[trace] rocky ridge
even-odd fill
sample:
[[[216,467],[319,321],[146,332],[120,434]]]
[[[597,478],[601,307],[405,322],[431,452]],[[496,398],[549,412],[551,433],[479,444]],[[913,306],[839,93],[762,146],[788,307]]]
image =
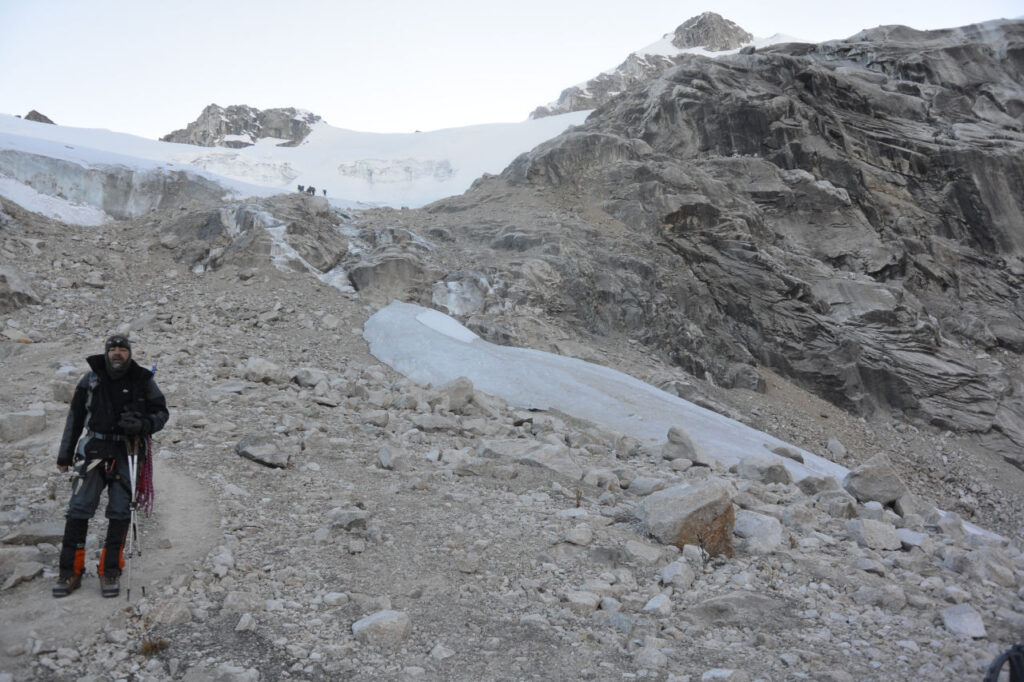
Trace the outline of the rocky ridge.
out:
[[[184,129],[174,131],[163,137],[161,141],[209,147],[218,146],[233,148],[242,148],[251,146],[261,139],[268,138],[281,141],[277,146],[292,147],[301,143],[312,130],[311,126],[321,121],[320,117],[309,112],[291,108],[276,108],[261,110],[245,105],[233,105],[225,108],[211,103],[203,110],[198,118]]]
[[[460,382],[441,387],[419,387],[370,357],[360,332],[377,292],[413,288],[413,298],[433,295],[428,275],[409,278],[401,265],[371,269],[363,293],[327,286],[302,260],[326,267],[383,246],[430,242],[381,223],[381,213],[339,215],[321,199],[297,195],[246,203],[154,211],[109,230],[63,226],[5,203],[1,249],[34,297],[10,299],[1,354],[8,388],[0,399],[3,620],[0,672],[16,680],[132,677],[142,680],[391,679],[602,679],[638,676],[653,679],[892,679],[975,676],[1024,626],[1024,556],[1007,539],[967,533],[959,517],[936,515],[928,480],[893,473],[913,469],[905,453],[949,453],[943,470],[954,484],[994,499],[994,507],[968,505],[977,523],[1021,529],[1024,512],[957,448],[895,422],[867,425],[766,372],[764,392],[719,388],[679,372],[631,344],[606,344],[552,318],[516,328],[517,340],[588,356],[665,385],[856,468],[850,480],[808,479],[795,483],[764,453],[752,453],[733,471],[723,470],[685,439],[685,424],[660,443],[639,443],[563,414],[521,411]],[[82,360],[112,328],[132,332],[139,361],[156,364],[173,418],[158,438],[156,515],[145,521],[132,601],[101,600],[91,575],[82,590],[57,603],[49,595],[67,483],[53,469],[53,450]],[[661,499],[696,490],[709,491],[729,521],[714,544],[710,535],[679,547]],[[304,258],[278,268],[270,261],[279,237]],[[96,553],[98,522],[90,539],[90,557]]]
[[[605,104],[614,96],[638,86],[684,60],[686,55],[670,55],[636,52],[629,55],[624,62],[615,68],[603,73],[581,85],[573,86],[564,90],[556,101],[536,109],[530,115],[531,119],[571,112],[593,109]],[[753,36],[734,23],[713,12],[705,12],[684,22],[671,35],[670,44],[678,49],[701,48],[710,52],[719,52],[738,49],[753,40]]]

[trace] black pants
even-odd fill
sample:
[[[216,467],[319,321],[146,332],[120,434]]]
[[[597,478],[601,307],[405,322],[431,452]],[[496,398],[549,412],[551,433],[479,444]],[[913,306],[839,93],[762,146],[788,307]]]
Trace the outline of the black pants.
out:
[[[86,458],[74,468],[82,478],[77,480],[68,507],[59,565],[61,575],[84,572],[85,546],[89,522],[98,507],[103,490],[107,490],[108,501],[106,511],[109,522],[98,572],[117,575],[123,564],[122,552],[131,517],[131,481],[125,442],[121,441],[103,441],[91,439],[78,449]]]
[[[126,446],[123,441],[94,441],[88,443],[84,449],[85,459],[76,466],[76,471],[85,478],[78,480],[67,509],[67,518],[90,520],[97,509],[103,489],[107,489],[108,501],[105,517],[114,520],[130,520],[131,483]],[[94,462],[98,462],[93,468],[88,467]]]

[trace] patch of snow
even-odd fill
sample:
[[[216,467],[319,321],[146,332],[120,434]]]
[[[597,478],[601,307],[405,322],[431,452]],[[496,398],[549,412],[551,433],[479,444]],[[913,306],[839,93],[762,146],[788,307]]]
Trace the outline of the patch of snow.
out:
[[[556,409],[650,443],[663,442],[670,427],[680,426],[713,457],[729,467],[753,452],[773,457],[770,450],[784,445],[802,453],[805,464],[779,457],[798,480],[809,475],[843,477],[848,471],[840,465],[668,393],[624,373],[592,363],[532,349],[499,346],[485,341],[450,317],[438,311],[396,301],[374,314],[364,325],[364,334],[373,355],[399,372],[421,384],[441,385],[465,375],[479,391],[499,396],[514,406],[536,409]]]

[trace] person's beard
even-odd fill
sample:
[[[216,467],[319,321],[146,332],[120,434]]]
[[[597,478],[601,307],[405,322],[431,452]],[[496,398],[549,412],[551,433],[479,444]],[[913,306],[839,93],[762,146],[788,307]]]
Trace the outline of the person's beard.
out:
[[[127,371],[130,361],[130,357],[122,362],[118,368],[112,363],[109,355],[105,355],[105,359],[106,369],[108,373],[112,378],[117,379],[121,378]]]

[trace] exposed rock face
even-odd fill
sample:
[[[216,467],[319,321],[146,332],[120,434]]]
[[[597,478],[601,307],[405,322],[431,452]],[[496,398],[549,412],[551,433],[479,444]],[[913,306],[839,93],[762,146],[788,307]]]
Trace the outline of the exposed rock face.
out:
[[[322,120],[318,115],[292,108],[278,108],[261,110],[244,105],[233,105],[225,108],[212,104],[204,109],[199,118],[184,129],[175,131],[161,138],[161,141],[181,143],[207,147],[218,146],[237,148],[252,146],[258,139],[269,138],[284,140],[277,146],[298,146],[311,131],[311,125]]]
[[[510,182],[554,189],[596,204],[634,232],[614,248],[591,248],[583,263],[548,257],[561,278],[561,291],[574,293],[576,312],[596,328],[643,329],[640,336],[698,375],[727,376],[727,361],[760,362],[778,369],[855,413],[900,412],[941,427],[978,433],[1013,462],[1023,467],[1024,380],[1013,362],[976,355],[996,348],[1017,358],[1024,349],[1024,197],[1018,188],[1024,185],[1024,21],[1008,21],[930,32],[888,26],[822,45],[789,44],[714,60],[694,57],[597,111],[586,124],[518,158],[503,176]],[[640,261],[652,271],[645,275],[627,264]],[[597,292],[587,272],[602,272]]]
[[[884,418],[892,416],[976,436],[985,447],[1024,469],[1024,296],[1024,128],[1024,21],[1005,21],[928,33],[887,26],[823,45],[789,44],[713,59],[694,57],[599,109],[584,124],[519,157],[500,177],[481,179],[466,195],[433,204],[423,215],[385,214],[382,226],[402,225],[445,242],[445,248],[408,250],[450,271],[487,264],[478,274],[491,284],[490,294],[467,324],[487,340],[509,343],[509,329],[537,309],[602,337],[629,336],[691,373],[724,386],[746,386],[736,366],[768,366],[854,414]]]
[[[41,113],[33,109],[25,116],[25,120],[49,124],[54,124],[53,120]]]
[[[566,88],[555,103],[539,107],[531,113],[531,118],[536,118],[596,108],[606,103],[614,96],[638,86],[684,61],[690,55],[674,55],[631,53],[625,61],[613,70],[601,74],[582,85]],[[753,40],[753,36],[734,23],[713,12],[706,12],[688,20],[676,29],[671,40],[672,45],[682,50],[699,47],[712,52],[737,49]]]
[[[703,47],[710,51],[720,51],[737,49],[753,40],[753,36],[733,22],[728,20],[713,12],[706,12],[692,18],[676,28],[672,41],[673,46],[683,49],[693,47]]]

